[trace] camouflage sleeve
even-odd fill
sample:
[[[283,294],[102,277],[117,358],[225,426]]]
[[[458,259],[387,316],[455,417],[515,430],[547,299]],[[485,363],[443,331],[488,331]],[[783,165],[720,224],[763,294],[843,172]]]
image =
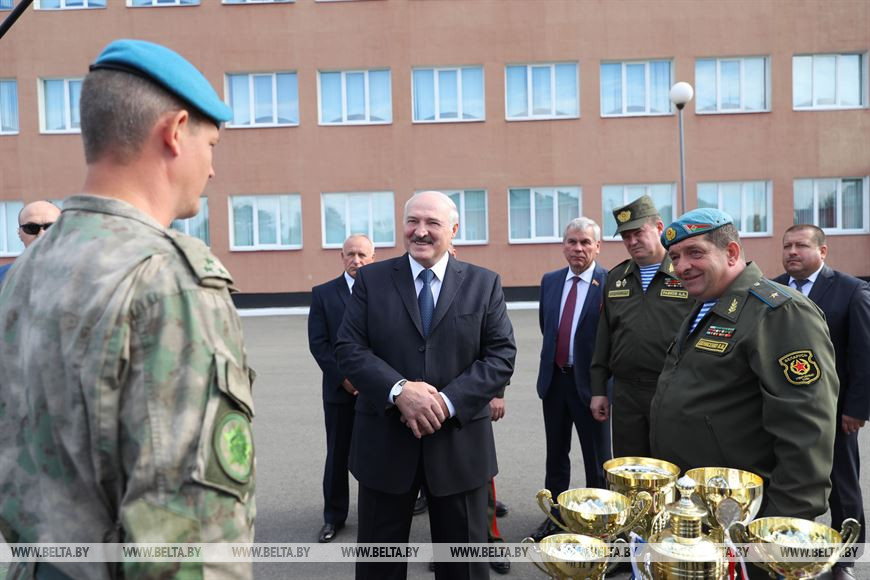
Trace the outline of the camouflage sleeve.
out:
[[[767,501],[764,515],[775,515],[813,519],[825,512],[830,487],[836,408],[839,385],[835,365],[834,351],[823,316],[814,305],[800,298],[795,298],[780,306],[766,312],[759,322],[758,342],[750,358],[750,365],[761,382],[763,427],[774,439],[775,466],[765,493]]]
[[[607,309],[607,301],[606,296],[602,303],[602,309],[597,328],[595,347],[593,353],[590,368],[590,388],[592,396],[603,396],[607,395],[607,382],[611,375],[610,361],[611,351],[611,335]]]
[[[121,458],[126,484],[119,512],[124,542],[253,542],[254,496],[254,454],[251,421],[253,414],[251,378],[242,344],[241,326],[225,285],[212,278],[207,286],[179,269],[184,267],[174,256],[155,256],[141,266],[129,318],[129,361],[119,411]],[[244,578],[251,577],[251,564],[195,563],[189,568],[178,563],[125,562],[125,575],[145,576],[189,574],[208,577],[213,574]]]

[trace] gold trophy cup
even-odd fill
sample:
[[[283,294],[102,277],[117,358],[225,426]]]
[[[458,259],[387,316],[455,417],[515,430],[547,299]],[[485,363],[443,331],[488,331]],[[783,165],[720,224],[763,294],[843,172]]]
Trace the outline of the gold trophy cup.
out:
[[[842,531],[838,532],[827,526],[804,519],[783,517],[768,517],[752,521],[748,525],[738,521],[730,527],[729,533],[734,542],[752,543],[758,557],[763,560],[753,563],[774,575],[780,575],[786,580],[796,580],[816,577],[828,570],[839,560],[845,550],[855,544],[860,530],[860,525],[855,519],[847,519],[843,524]],[[800,561],[790,559],[788,554],[807,554]]]
[[[706,520],[711,529],[711,535],[718,541],[724,541],[724,531],[736,522],[747,524],[755,518],[761,506],[763,493],[763,479],[754,473],[737,469],[720,467],[704,467],[688,470],[685,475],[696,481],[694,498],[699,498],[707,512]]]
[[[560,579],[597,580],[603,578],[607,562],[608,548],[602,540],[578,534],[553,534],[545,538],[532,548],[541,558],[542,562],[532,561],[535,566],[552,578]],[[522,543],[536,544],[532,538],[525,538]]]
[[[647,539],[653,533],[663,530],[668,518],[664,508],[675,500],[675,482],[679,476],[680,470],[676,465],[662,460],[644,457],[619,457],[605,462],[603,466],[609,489],[627,496],[632,502],[642,492],[649,494],[652,498],[652,506],[648,513],[628,529]]]
[[[624,531],[633,527],[648,513],[653,500],[648,492],[637,493],[633,502],[623,494],[609,490],[594,488],[580,488],[568,490],[560,494],[554,505],[551,492],[545,489],[538,492],[536,497],[540,508],[556,525],[568,532],[589,536],[607,541]],[[552,514],[552,510],[557,504],[563,523]]]

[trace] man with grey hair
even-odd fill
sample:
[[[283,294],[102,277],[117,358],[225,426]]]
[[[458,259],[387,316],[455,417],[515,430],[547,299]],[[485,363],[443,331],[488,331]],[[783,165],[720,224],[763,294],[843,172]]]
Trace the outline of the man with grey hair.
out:
[[[601,228],[591,219],[578,217],[567,224],[563,237],[563,254],[569,266],[543,275],[541,283],[539,306],[539,323],[543,338],[537,384],[538,395],[542,399],[546,442],[546,463],[545,486],[556,497],[571,486],[570,455],[572,428],[576,428],[581,446],[585,470],[586,487],[606,487],[601,463],[611,458],[609,422],[597,422],[590,412],[590,367],[607,271],[595,262],[600,250]],[[560,530],[549,517],[531,535],[537,541]]]
[[[487,484],[498,471],[489,403],[508,382],[512,374],[516,349],[498,274],[454,259],[448,251],[459,224],[455,204],[441,192],[424,192],[413,196],[404,207],[404,231],[405,255],[369,265],[359,270],[338,336],[335,354],[340,368],[357,392],[349,468],[359,482],[359,543],[407,543],[418,489],[424,488],[428,499],[431,536],[434,543],[487,543]],[[436,579],[488,578],[487,562],[440,561],[436,552]],[[377,580],[406,577],[407,562],[356,562],[356,578]]]

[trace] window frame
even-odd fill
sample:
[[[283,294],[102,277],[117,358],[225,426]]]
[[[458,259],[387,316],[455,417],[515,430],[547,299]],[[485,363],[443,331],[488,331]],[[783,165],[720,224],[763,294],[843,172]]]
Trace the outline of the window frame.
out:
[[[461,65],[459,66],[416,66],[411,68],[411,100],[412,124],[465,123],[486,122],[486,97],[485,70],[483,65]],[[466,69],[480,69],[482,82],[481,93],[483,113],[480,119],[469,119],[463,118],[462,79],[462,72]],[[433,71],[433,102],[435,106],[436,118],[431,120],[415,119],[416,105],[415,71]],[[452,71],[457,73],[457,88],[456,92],[458,113],[458,118],[440,118],[439,77],[438,72]]]
[[[372,242],[374,248],[384,248],[395,247],[397,238],[396,205],[395,193],[391,191],[382,190],[378,191],[341,191],[321,192],[320,199],[321,234],[321,249],[341,249],[348,236],[360,233],[367,235]],[[345,233],[340,243],[327,243],[326,238],[326,217],[324,197],[332,195],[345,195],[345,211],[343,215],[345,219]],[[374,242],[374,211],[371,197],[376,194],[390,194],[392,201],[392,209],[391,216],[393,225],[392,229],[393,235],[392,242]],[[369,232],[352,231],[350,225],[348,203],[351,196],[368,196]]]
[[[578,217],[583,215],[583,190],[581,185],[559,185],[555,186],[511,186],[507,187],[508,239],[508,244],[513,245],[563,243],[562,230],[559,225],[559,208],[557,192],[561,189],[567,189],[576,190],[578,201]],[[513,190],[529,189],[530,194],[531,238],[513,238],[511,233],[512,229],[510,195]],[[554,193],[553,216],[553,221],[555,236],[547,237],[536,237],[535,233],[536,225],[536,217],[535,198],[534,194],[536,190],[550,190]]]
[[[385,125],[393,124],[392,67],[375,67],[367,69],[318,69],[317,74],[318,125],[323,126]],[[387,71],[389,76],[390,119],[386,121],[371,121],[370,72]],[[340,73],[341,85],[342,122],[324,122],[322,108],[323,100],[321,79],[323,73]],[[365,121],[347,120],[347,95],[346,78],[348,74],[364,73],[364,89]]]
[[[284,127],[299,127],[301,114],[300,109],[298,83],[298,71],[289,71],[259,72],[237,72],[224,74],[224,92],[226,105],[233,109],[230,99],[230,76],[246,76],[248,81],[249,115],[250,124],[244,125],[233,124],[231,120],[224,125],[228,129],[250,129]],[[296,76],[296,101],[297,119],[295,123],[285,123],[277,122],[278,115],[277,78],[278,74],[287,74]],[[276,121],[269,123],[256,123],[255,118],[254,77],[265,77],[271,75],[272,85],[272,118]]]
[[[848,177],[829,177],[797,178],[793,179],[792,194],[793,207],[792,214],[796,212],[796,208],[794,204],[795,186],[798,181],[811,181],[813,188],[813,217],[812,224],[817,225],[819,221],[819,211],[818,182],[826,180],[836,180],[837,184],[836,199],[837,223],[842,224],[843,211],[842,202],[842,196],[843,180],[860,180],[863,200],[863,210],[862,221],[865,226],[861,229],[844,229],[840,227],[834,228],[823,228],[826,235],[865,235],[870,233],[870,186],[870,176],[850,176]]]
[[[868,108],[868,52],[853,52],[827,53],[809,53],[793,54],[792,59],[792,110],[797,111],[853,110]],[[814,81],[815,69],[814,65],[816,57],[835,57],[834,88],[837,102],[841,98],[838,85],[838,80],[840,69],[840,59],[844,56],[859,56],[859,70],[860,82],[859,89],[861,102],[857,105],[816,105],[815,85]],[[796,58],[811,57],[811,64],[810,87],[812,104],[808,106],[799,106],[795,105]]]
[[[3,120],[0,116],[0,136],[13,135],[18,135],[20,132],[20,100],[18,96],[18,85],[17,78],[10,78],[0,77],[0,83],[14,83],[14,88],[16,104],[15,111],[15,118],[17,129],[13,131],[3,131]],[[3,109],[0,105],[0,112],[1,114]]]
[[[170,228],[205,242],[206,246],[211,247],[211,224],[209,210],[208,197],[204,195],[200,197],[200,209],[197,215],[189,218],[173,220],[170,224]],[[206,233],[208,240],[203,239],[190,233],[190,221],[204,215]]]
[[[69,128],[71,124],[72,111],[70,100],[70,91],[69,86],[71,82],[77,81],[83,83],[84,77],[39,77],[37,81],[38,85],[39,112],[40,134],[62,135],[63,134],[81,134],[81,128]],[[66,129],[56,130],[50,130],[46,128],[45,81],[59,81],[63,81],[64,91],[64,108],[63,112]]]
[[[25,205],[23,201],[17,200],[0,200],[0,233],[6,234],[0,237],[0,257],[15,257],[19,256],[23,253],[24,249],[23,243],[21,243],[21,249],[17,252],[9,249],[7,245],[7,238],[12,234],[5,231],[9,219],[8,212],[10,204],[18,204],[17,210],[14,217],[15,224],[18,224],[18,214]],[[17,236],[17,226],[15,233]]]
[[[460,229],[453,241],[454,246],[464,246],[489,245],[489,219],[490,215],[488,201],[488,190],[484,188],[465,188],[461,189],[436,189],[449,197],[456,194],[460,194],[461,204],[456,206],[458,208]],[[468,240],[458,237],[460,232],[464,236],[465,230],[461,228],[465,220],[465,194],[468,192],[478,192],[483,191],[484,197],[485,227],[485,235],[483,239]],[[432,189],[422,189],[415,192],[415,194],[427,191],[432,191]]]
[[[695,113],[699,115],[746,114],[768,113],[772,111],[771,71],[771,59],[769,55],[750,55],[748,56],[720,57],[700,57],[695,59],[695,82],[697,87],[698,81],[697,66],[700,61],[713,61],[715,65],[715,77],[716,109],[711,111],[707,110],[700,110],[697,106],[697,99],[695,103]],[[762,59],[764,63],[764,90],[765,108],[757,110],[746,110],[745,105],[745,96],[744,92],[745,82],[745,61],[750,59]],[[722,103],[721,92],[722,88],[721,77],[721,63],[739,60],[740,66],[740,109],[722,109]]]
[[[237,0],[233,1],[227,0],[221,0],[221,3],[225,5],[236,5],[259,4],[272,4],[289,3],[293,3],[297,0]]]
[[[0,11],[10,11],[14,8],[15,4],[15,0],[10,0],[10,6],[6,7],[2,5],[0,5]]]
[[[135,5],[133,0],[126,0],[127,6],[129,8],[144,8],[167,7],[172,7],[183,6],[187,7],[192,6],[201,6],[201,0],[171,0],[171,2],[164,2],[158,3],[158,0],[147,0],[152,3],[149,5]]]
[[[504,65],[504,94],[505,120],[511,122],[578,119],[581,117],[580,68],[580,61],[551,61],[553,62],[529,63],[509,63]],[[555,115],[556,103],[556,65],[574,64],[576,72],[576,107],[577,113],[573,115]],[[519,117],[509,117],[508,67],[526,67],[526,111],[532,114]],[[531,72],[533,68],[541,68],[549,66],[550,70],[551,109],[553,113],[546,115],[536,115],[532,113],[534,100],[533,87],[533,76]]]
[[[250,194],[232,194],[228,196],[228,207],[229,251],[234,252],[272,251],[301,250],[304,244],[304,221],[302,217],[302,197],[300,193],[290,192],[292,193]],[[283,218],[280,212],[280,201],[278,215],[275,221],[276,239],[280,241],[275,244],[259,244],[259,228],[258,199],[263,198],[279,198],[283,196],[299,198],[300,216],[300,244],[281,244],[281,226]],[[249,246],[237,246],[235,240],[235,218],[233,204],[234,198],[250,198],[254,200],[252,216],[253,245]]]
[[[599,96],[600,108],[605,104],[601,93],[603,86],[601,79],[601,66],[608,64],[620,64],[621,93],[622,101],[622,112],[616,114],[600,111],[601,118],[644,117],[656,117],[673,116],[675,112],[675,107],[668,97],[669,109],[667,113],[650,112],[651,94],[649,69],[652,62],[666,62],[669,66],[669,76],[668,91],[674,83],[674,66],[673,59],[642,59],[638,60],[605,60],[600,62],[599,69]],[[627,112],[628,95],[626,78],[627,72],[627,65],[644,64],[645,96],[645,112]]]
[[[671,191],[671,208],[672,217],[675,217],[677,206],[677,186],[675,182],[649,182],[645,183],[605,183],[601,185],[602,219],[600,225],[602,233],[602,241],[607,242],[622,242],[622,238],[615,232],[612,234],[606,231],[607,220],[606,209],[604,203],[604,187],[621,187],[623,202],[621,207],[630,203],[639,197],[629,196],[628,189],[643,187],[645,192],[641,195],[647,195],[651,197],[650,189],[654,186],[670,185]],[[660,211],[658,207],[656,211]]]
[[[700,208],[699,201],[700,195],[699,190],[701,185],[715,184],[717,187],[717,205],[716,209],[723,211],[722,206],[722,186],[726,184],[741,184],[741,195],[740,202],[742,215],[740,216],[741,228],[738,232],[741,238],[760,238],[773,236],[773,184],[771,179],[748,179],[745,180],[705,181],[696,183],[696,204]],[[766,211],[767,215],[765,232],[750,232],[742,230],[743,224],[747,223],[747,203],[745,203],[747,194],[747,185],[756,183],[765,183],[766,205]]]
[[[35,0],[34,5],[35,10],[55,11],[66,10],[79,10],[102,9],[107,8],[108,0],[96,0],[104,2],[102,5],[92,6],[90,4],[93,0],[79,0],[86,5],[80,6],[66,6],[66,3],[71,0],[59,0],[61,5],[56,8],[48,8],[42,7],[42,2],[45,0]]]

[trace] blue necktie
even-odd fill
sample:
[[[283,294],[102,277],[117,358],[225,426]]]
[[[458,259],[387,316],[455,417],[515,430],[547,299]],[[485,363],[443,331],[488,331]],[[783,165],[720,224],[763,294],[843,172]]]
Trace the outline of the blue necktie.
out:
[[[418,276],[424,284],[418,296],[418,304],[420,312],[422,325],[423,335],[428,336],[434,310],[434,301],[431,289],[430,284],[434,275],[430,269],[424,269]]]

